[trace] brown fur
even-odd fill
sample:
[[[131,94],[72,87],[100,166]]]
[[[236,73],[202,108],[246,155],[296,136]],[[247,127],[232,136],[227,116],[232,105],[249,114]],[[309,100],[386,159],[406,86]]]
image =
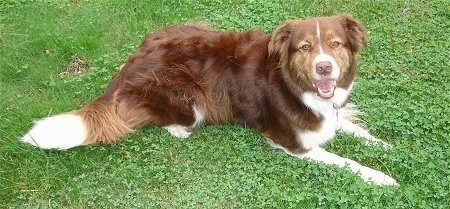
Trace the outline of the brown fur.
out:
[[[298,97],[305,92],[313,90],[308,80],[311,67],[311,57],[318,53],[317,49],[306,51],[301,49],[302,43],[315,41],[307,31],[315,31],[314,20],[290,20],[279,27],[272,35],[258,31],[251,30],[240,33],[214,30],[202,24],[198,25],[192,23],[170,27],[159,30],[148,36],[134,54],[130,56],[119,72],[113,79],[103,94],[85,108],[76,112],[87,123],[88,135],[86,144],[101,142],[113,142],[123,135],[143,126],[165,126],[173,124],[192,126],[195,121],[192,105],[198,107],[205,116],[205,124],[236,123],[244,124],[257,130],[266,138],[294,153],[303,153],[307,151],[296,141],[297,131],[313,131],[319,128],[323,119],[320,115],[314,114]],[[356,69],[356,54],[367,42],[367,36],[362,25],[345,14],[320,19],[328,30],[323,32],[324,36],[339,37],[342,44],[339,49],[329,47],[327,38],[326,52],[333,55],[344,71],[338,81],[338,86],[347,89],[353,80]]]

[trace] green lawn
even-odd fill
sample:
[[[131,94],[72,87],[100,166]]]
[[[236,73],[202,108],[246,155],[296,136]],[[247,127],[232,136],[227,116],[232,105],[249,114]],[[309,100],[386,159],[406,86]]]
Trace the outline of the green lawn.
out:
[[[448,0],[414,1],[311,1],[289,0],[270,1],[262,0],[195,1],[115,0],[1,0],[0,5],[0,208],[336,208],[450,208],[450,84],[450,4]],[[160,27],[192,20],[206,21],[218,28],[240,30],[247,28],[261,28],[269,32],[286,19],[329,15],[339,12],[346,12],[361,20],[369,30],[369,45],[360,56],[360,64],[357,83],[351,100],[366,114],[362,117],[372,134],[394,145],[392,149],[386,151],[379,147],[366,147],[362,141],[342,133],[325,148],[389,174],[400,182],[400,187],[379,187],[365,183],[350,171],[296,159],[270,147],[256,132],[236,125],[229,125],[199,128],[188,140],[176,140],[162,129],[150,127],[128,136],[117,144],[83,147],[64,151],[44,151],[21,143],[17,139],[31,127],[33,120],[82,107],[102,91],[129,54],[133,52],[147,34]],[[74,75],[74,69],[84,73]]]

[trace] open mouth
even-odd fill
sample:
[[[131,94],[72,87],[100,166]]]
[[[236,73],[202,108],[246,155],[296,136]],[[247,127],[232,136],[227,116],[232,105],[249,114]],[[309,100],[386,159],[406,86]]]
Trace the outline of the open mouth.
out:
[[[318,96],[324,99],[329,99],[333,97],[334,96],[334,92],[336,88],[336,80],[330,79],[325,79],[317,81],[316,81],[312,83],[312,84],[316,91]]]

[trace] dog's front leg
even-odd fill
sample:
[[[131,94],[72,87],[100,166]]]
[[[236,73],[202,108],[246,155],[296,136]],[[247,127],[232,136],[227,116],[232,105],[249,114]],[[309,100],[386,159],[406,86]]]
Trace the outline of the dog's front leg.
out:
[[[341,119],[338,124],[338,129],[342,130],[344,132],[349,134],[353,134],[354,136],[362,138],[366,140],[366,145],[372,145],[381,143],[386,149],[392,148],[392,145],[377,138],[371,135],[369,132],[358,125],[346,119]]]
[[[317,162],[321,162],[326,164],[335,165],[341,168],[348,166],[349,169],[355,173],[358,173],[364,181],[369,182],[373,182],[376,184],[381,186],[386,185],[393,185],[397,186],[398,184],[395,179],[381,172],[368,167],[364,166],[360,164],[355,161],[345,158],[339,156],[333,153],[328,152],[322,148],[317,147],[312,149],[306,153],[298,156],[303,159],[309,159]]]

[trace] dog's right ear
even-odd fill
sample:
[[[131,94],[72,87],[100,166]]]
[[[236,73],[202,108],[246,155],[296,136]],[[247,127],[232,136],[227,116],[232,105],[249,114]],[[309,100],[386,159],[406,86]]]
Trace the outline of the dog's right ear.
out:
[[[286,21],[285,23],[277,28],[272,35],[271,39],[268,45],[269,54],[276,53],[281,54],[279,53],[284,51],[287,52],[289,44],[290,35],[291,33],[290,28],[290,21]]]

